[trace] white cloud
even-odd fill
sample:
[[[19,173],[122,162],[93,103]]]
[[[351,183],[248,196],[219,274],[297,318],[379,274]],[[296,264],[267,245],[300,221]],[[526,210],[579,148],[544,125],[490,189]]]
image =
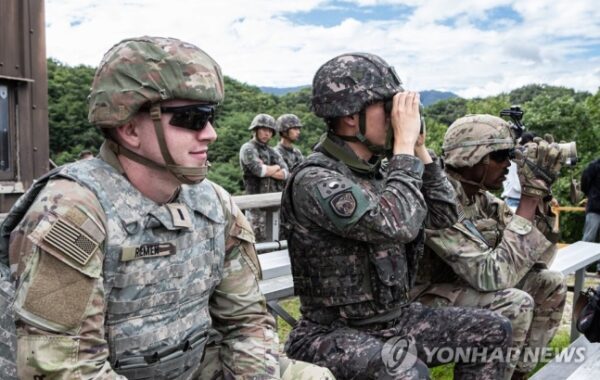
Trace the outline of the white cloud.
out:
[[[491,95],[530,83],[544,83],[562,85],[595,92],[600,85],[600,8],[591,0],[465,0],[450,3],[445,0],[356,0],[349,1],[313,0],[284,1],[258,0],[187,1],[178,0],[46,0],[47,54],[69,64],[97,65],[106,50],[123,38],[147,34],[176,37],[194,43],[213,56],[221,65],[225,74],[241,81],[256,85],[287,87],[311,83],[313,74],[322,63],[338,54],[351,51],[366,51],[378,54],[394,65],[407,86],[413,89],[447,89],[466,97]],[[411,15],[398,15],[398,20],[373,20],[354,17],[346,19],[333,26],[292,23],[294,13],[328,9],[352,8],[356,10],[386,4],[405,5],[415,8]],[[522,23],[508,19],[490,20],[488,11],[499,6],[512,8],[521,15]],[[595,47],[595,54],[584,53]]]

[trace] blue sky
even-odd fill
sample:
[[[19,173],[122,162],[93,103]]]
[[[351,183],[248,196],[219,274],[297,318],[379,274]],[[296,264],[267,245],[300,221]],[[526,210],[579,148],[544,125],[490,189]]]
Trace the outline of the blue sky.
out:
[[[105,51],[121,39],[145,34],[175,37],[194,43],[214,57],[228,76],[253,85],[284,87],[310,84],[314,73],[322,63],[339,54],[352,51],[364,51],[378,54],[394,66],[407,87],[416,90],[438,89],[452,91],[466,97],[495,95],[531,83],[560,85],[595,93],[600,85],[600,9],[593,0],[460,0],[287,0],[283,1],[261,0],[169,0],[46,0],[47,54],[68,64],[97,65]]]

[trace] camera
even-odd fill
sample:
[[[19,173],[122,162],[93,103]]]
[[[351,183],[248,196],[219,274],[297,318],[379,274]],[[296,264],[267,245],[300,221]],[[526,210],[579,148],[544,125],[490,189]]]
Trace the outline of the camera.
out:
[[[525,127],[522,123],[524,112],[519,105],[512,105],[511,107],[500,112],[500,116],[506,118],[510,118],[512,122],[511,125],[516,139],[519,139],[523,133]],[[575,166],[578,160],[576,146],[576,142],[572,141],[573,142],[555,143],[550,144],[557,147],[560,152],[561,158],[561,164],[564,166]]]

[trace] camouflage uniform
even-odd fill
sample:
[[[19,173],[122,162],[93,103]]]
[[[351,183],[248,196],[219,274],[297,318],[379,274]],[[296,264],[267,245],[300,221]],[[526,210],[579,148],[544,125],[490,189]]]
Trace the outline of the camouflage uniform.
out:
[[[16,284],[14,305],[18,337],[17,365],[19,378],[28,379],[56,378],[135,379],[189,379],[202,377],[202,360],[206,345],[219,339],[223,378],[279,379],[278,344],[274,318],[267,311],[265,300],[258,287],[260,268],[253,245],[254,239],[250,226],[227,192],[217,185],[203,178],[206,169],[168,164],[170,152],[161,152],[167,165],[150,161],[107,139],[98,158],[82,161],[59,168],[38,181],[14,206],[0,228],[0,257],[4,257],[8,249],[11,275]],[[121,41],[106,54],[96,74],[90,99],[90,121],[106,129],[126,124],[144,102],[151,102],[151,119],[160,121],[160,115],[152,112],[162,100],[179,99],[213,102],[223,100],[223,83],[218,65],[206,54],[194,46],[174,39],[143,37]],[[128,180],[116,154],[122,154],[145,165],[169,171],[184,183],[168,203],[158,204],[145,196]],[[164,137],[161,127],[154,124],[159,140]],[[136,89],[127,94],[128,85]]]
[[[14,287],[9,278],[8,257],[0,257],[0,378],[8,380],[17,379],[17,374],[15,362],[16,342],[16,334],[14,324],[14,320],[12,304],[14,297]]]
[[[302,162],[304,158],[300,150],[296,147],[286,147],[281,141],[276,145],[275,150],[282,156],[288,167],[290,172],[300,163]],[[277,118],[277,129],[282,138],[290,128],[302,128],[303,126],[299,118],[293,114],[283,114]]]
[[[278,152],[285,162],[291,172],[294,168],[304,160],[304,157],[300,150],[296,147],[291,147],[291,148],[284,146],[280,141],[274,148],[276,152]]]
[[[271,165],[278,165],[284,170],[286,178],[289,174],[288,168],[284,160],[278,152],[268,145],[254,138],[242,145],[239,153],[240,165],[242,169],[246,194],[258,194],[282,191],[285,181],[266,176],[266,166]],[[246,211],[246,215],[254,231],[257,241],[261,242],[266,240],[266,211],[259,209],[250,209]],[[263,114],[259,114],[254,119],[249,129],[252,130],[259,127],[269,128],[276,132],[275,120],[269,115]]]
[[[426,250],[417,281],[420,285],[413,292],[420,294],[419,301],[427,305],[478,307],[498,312],[511,320],[513,331],[513,347],[520,349],[524,347],[545,347],[559,327],[566,296],[566,286],[562,274],[546,269],[556,253],[557,231],[553,231],[554,219],[550,216],[537,215],[535,224],[520,216],[514,214],[501,199],[481,189],[472,200],[467,196],[460,181],[461,177],[447,166],[450,181],[457,193],[460,209],[460,220],[452,227],[440,230],[427,230]],[[509,149],[514,146],[508,124],[498,117],[477,115],[460,119],[450,127],[444,140],[446,163],[454,167],[471,166],[485,158],[490,151]],[[521,359],[517,366],[517,372],[530,372],[536,363],[532,361],[525,362]],[[464,140],[481,141],[479,145],[465,143],[464,147],[455,147]],[[468,123],[474,124],[472,130],[464,126]]]
[[[449,227],[457,218],[454,192],[437,162],[425,166],[417,157],[401,154],[391,157],[385,172],[377,165],[360,160],[342,139],[330,132],[321,141],[314,151],[293,173],[284,191],[282,199],[282,223],[287,236],[295,290],[300,299],[302,318],[291,332],[285,347],[287,356],[328,367],[338,379],[414,379],[428,377],[427,364],[439,364],[426,358],[425,352],[435,347],[462,348],[469,347],[506,349],[510,343],[510,324],[506,319],[488,311],[454,308],[436,309],[409,302],[409,291],[414,282],[423,246],[423,225],[433,228]],[[399,81],[395,76],[381,81],[381,73],[391,73],[391,69],[379,57],[368,54],[348,54],[333,59],[320,68],[313,83],[313,108],[320,117],[336,117],[340,113],[326,114],[332,107],[352,107],[347,113],[359,112],[362,106],[372,100],[384,99],[399,91]],[[410,336],[416,340],[418,360],[401,374],[391,374],[387,369],[382,349],[389,338]],[[491,358],[488,362],[457,363],[454,374],[459,378],[496,379],[505,369],[505,364]],[[324,96],[331,88],[347,94],[356,89],[352,76],[359,78],[375,78],[357,84],[358,90],[380,95],[356,99],[358,106],[340,101],[334,95]],[[346,78],[342,72],[349,72],[349,86],[333,82],[338,78]]]

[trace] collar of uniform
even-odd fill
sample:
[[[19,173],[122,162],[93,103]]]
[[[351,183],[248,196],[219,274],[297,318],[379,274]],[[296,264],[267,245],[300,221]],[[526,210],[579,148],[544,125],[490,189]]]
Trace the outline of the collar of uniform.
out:
[[[129,182],[125,176],[119,173],[117,168],[107,162],[105,156],[111,161],[110,150],[106,155],[90,160],[81,160],[71,165],[67,166],[61,171],[61,175],[71,177],[73,171],[81,173],[90,173],[88,184],[94,191],[102,193],[110,203],[128,231],[133,231],[138,228],[134,226],[143,222],[148,214],[161,207],[156,203],[142,194]],[[113,153],[112,157],[116,158]]]
[[[121,175],[125,175],[125,172],[120,163],[120,162],[114,152],[108,148],[108,147],[105,141],[100,147],[99,156],[103,161],[107,163]]]
[[[268,147],[268,144],[264,143],[263,143],[260,141],[255,137],[251,140],[249,141],[253,142],[256,145],[260,147]]]
[[[294,147],[292,146],[293,147],[288,147],[284,145],[280,142],[278,144],[279,148],[280,146],[283,150],[284,149],[290,152],[294,152]]]
[[[181,191],[179,197],[179,202],[186,204],[190,209],[200,213],[213,221],[217,223],[224,223],[225,221],[222,204],[214,186],[207,178],[200,183],[193,185],[182,185]]]
[[[459,179],[459,175],[453,171],[446,168],[446,174],[447,172],[449,182],[451,183],[455,190],[457,195],[457,200],[459,201],[460,205],[465,206],[469,204],[469,201],[466,193]]]
[[[124,177],[123,178],[129,188],[123,193],[116,191],[108,191],[106,192],[116,206],[123,201],[123,194],[139,193],[139,196],[133,197],[137,200],[137,204],[133,207],[116,207],[117,212],[122,220],[128,225],[144,218],[146,215],[151,214],[155,217],[168,229],[179,229],[179,227],[174,227],[170,214],[166,207],[163,207],[143,195]],[[197,211],[217,223],[224,223],[224,214],[218,198],[213,187],[208,180],[204,180],[200,184],[194,185],[182,185],[178,199],[182,203],[186,204],[190,210]],[[114,170],[124,176],[124,171],[118,160],[117,156],[104,144],[100,148],[99,157]]]

